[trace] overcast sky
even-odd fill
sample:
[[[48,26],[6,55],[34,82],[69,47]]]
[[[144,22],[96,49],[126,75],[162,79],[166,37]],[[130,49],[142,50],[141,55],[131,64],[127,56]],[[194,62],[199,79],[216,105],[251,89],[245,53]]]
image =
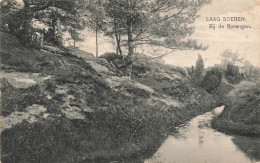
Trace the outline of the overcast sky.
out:
[[[188,66],[195,64],[198,53],[202,54],[202,57],[206,60],[205,62],[207,66],[210,66],[220,62],[219,57],[220,53],[225,49],[229,49],[233,51],[238,51],[238,53],[253,64],[256,65],[260,65],[260,0],[214,0],[212,4],[204,7],[200,12],[201,17],[196,21],[195,25],[196,31],[191,37],[197,39],[199,42],[210,45],[207,51],[193,51],[179,52],[174,55],[169,55],[165,57],[166,63],[170,64]],[[236,29],[231,30],[229,29],[219,29],[213,30],[208,28],[210,23],[227,25],[228,23],[232,24],[249,25],[253,28],[244,30]],[[244,22],[207,22],[205,17],[231,17],[235,17],[233,16],[245,17],[246,21]]]

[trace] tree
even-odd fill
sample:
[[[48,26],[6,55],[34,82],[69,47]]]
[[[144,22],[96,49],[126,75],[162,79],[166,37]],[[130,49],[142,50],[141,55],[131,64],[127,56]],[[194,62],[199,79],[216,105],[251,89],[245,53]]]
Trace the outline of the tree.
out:
[[[124,18],[125,18],[122,13],[122,7],[124,4],[124,2],[122,1],[109,1],[104,5],[105,7],[105,11],[107,15],[107,27],[105,31],[105,35],[110,37],[115,38],[116,42],[116,47],[117,54],[123,55],[121,47],[121,36],[125,35],[123,27],[125,23],[126,23]]]
[[[32,31],[31,22],[33,18],[32,13],[26,0],[22,5],[18,5],[17,1],[13,0],[7,1],[9,0],[3,0],[5,1],[1,1],[1,18],[2,22],[1,23],[1,28],[6,31],[16,36],[24,45],[28,42],[30,42],[32,35]]]
[[[253,65],[247,60],[244,61],[243,69],[242,67],[244,74],[244,76],[248,78],[249,79],[258,79],[260,76],[260,68]]]
[[[49,27],[48,32],[46,36],[47,41],[52,43],[56,45],[62,46],[63,44],[63,32],[68,31],[74,41],[75,44],[76,41],[80,41],[83,39],[79,38],[79,34],[78,31],[84,29],[86,25],[86,19],[84,18],[85,14],[87,0],[64,0],[66,1],[58,0],[52,0],[53,2],[49,0],[50,6],[44,9],[37,12],[35,17]]]
[[[22,3],[21,8],[17,8],[17,1],[13,0],[5,0],[1,2],[1,13],[3,16],[2,29],[4,29],[17,37],[23,44],[30,45],[34,31],[32,24],[32,22],[36,20],[48,26],[47,33],[46,37],[50,37],[47,40],[57,45],[62,46],[63,40],[62,42],[62,37],[63,33],[62,30],[63,26],[71,26],[72,22],[79,21],[81,17],[74,16],[83,11],[80,4],[86,3],[84,0],[74,0],[76,1],[68,0],[23,0]]]
[[[87,24],[92,30],[93,28],[96,34],[96,57],[98,57],[98,33],[103,30],[103,31],[105,30],[105,26],[106,18],[104,8],[104,0],[91,0],[93,1],[89,1],[87,5],[87,10],[88,10],[90,14],[88,16],[88,22]]]
[[[121,41],[123,46],[127,45],[128,49],[128,58],[130,64],[133,60],[134,48],[140,45],[144,45],[144,44],[155,47],[163,47],[172,50],[170,51],[191,49],[198,50],[205,50],[208,46],[199,45],[196,40],[188,39],[186,38],[194,32],[194,28],[188,25],[192,24],[197,16],[197,13],[201,7],[210,2],[210,0],[199,0],[195,1],[181,0],[177,0],[173,1],[169,0],[121,0],[120,2],[115,0],[107,0],[105,5],[109,6],[106,11],[111,22],[117,22],[109,24],[114,26],[109,29],[112,29],[117,39],[119,34],[125,39]],[[117,20],[122,20],[119,24]]]
[[[234,52],[230,50],[224,50],[221,55],[221,64],[222,66],[225,70],[225,76],[228,81],[233,84],[235,84],[239,82],[243,79],[243,75],[240,72],[240,68],[243,62],[243,58],[239,56],[238,52]]]
[[[204,68],[204,63],[202,58],[201,55],[198,55],[198,60],[197,58],[196,66],[194,72],[193,79],[196,84],[201,84],[203,78]]]
[[[229,64],[236,65],[241,64],[243,62],[243,58],[239,56],[238,52],[234,52],[230,50],[226,49],[228,50],[224,50],[221,55],[221,64],[225,67]]]
[[[80,34],[77,30],[73,29],[69,29],[69,32],[73,41],[73,46],[76,47],[76,42],[85,40],[80,36]]]
[[[221,85],[222,77],[222,73],[221,69],[217,67],[213,67],[213,68],[207,71],[205,76],[202,81],[201,85],[204,89],[210,93],[215,90]]]

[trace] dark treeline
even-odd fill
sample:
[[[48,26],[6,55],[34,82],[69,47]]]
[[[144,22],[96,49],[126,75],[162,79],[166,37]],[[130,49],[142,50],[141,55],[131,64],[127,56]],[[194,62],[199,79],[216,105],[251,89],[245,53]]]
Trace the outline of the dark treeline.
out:
[[[258,79],[260,75],[260,71],[259,67],[253,66],[250,62],[239,56],[238,52],[233,52],[230,50],[224,50],[221,55],[221,64],[215,64],[214,66],[206,68],[204,66],[204,62],[200,54],[198,57],[195,67],[188,68],[188,71],[190,75],[193,82],[198,85],[202,87],[209,92],[216,90],[220,87],[221,83],[224,82],[233,86],[239,83],[243,80],[249,80],[254,81]]]

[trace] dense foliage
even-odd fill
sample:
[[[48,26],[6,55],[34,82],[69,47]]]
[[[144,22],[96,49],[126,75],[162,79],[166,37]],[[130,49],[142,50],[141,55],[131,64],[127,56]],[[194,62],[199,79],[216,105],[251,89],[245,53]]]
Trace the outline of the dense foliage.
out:
[[[260,116],[260,85],[259,81],[243,81],[236,86],[232,91],[231,90],[225,100],[226,109],[224,111],[221,116],[213,121],[213,127],[225,132],[230,133],[258,137],[260,136],[260,120],[259,122]]]
[[[223,75],[221,69],[217,68],[212,68],[212,69],[207,71],[205,76],[202,81],[201,85],[206,91],[211,92],[217,89],[221,84]]]
[[[83,29],[85,25],[85,20],[79,15],[82,15],[85,8],[83,1],[79,0],[75,1],[69,0],[64,1],[62,0],[44,0],[40,1],[34,0],[25,0],[21,1],[11,0],[2,0],[1,3],[1,12],[2,18],[1,29],[14,35],[19,39],[21,43],[27,46],[31,46],[34,41],[34,37],[43,37],[47,43],[52,43],[56,45],[62,45],[63,43],[62,36],[65,31],[72,30]],[[38,36],[43,32],[44,36]]]
[[[197,58],[195,69],[193,71],[192,78],[193,82],[197,84],[198,85],[200,85],[202,81],[204,73],[204,62],[201,56],[202,55],[198,55],[198,60]]]

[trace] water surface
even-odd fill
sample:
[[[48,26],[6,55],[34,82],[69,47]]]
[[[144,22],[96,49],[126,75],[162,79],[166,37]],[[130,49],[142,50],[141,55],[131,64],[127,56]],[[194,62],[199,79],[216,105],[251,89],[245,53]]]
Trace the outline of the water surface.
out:
[[[210,123],[213,118],[218,115],[223,111],[224,107],[219,107],[210,112],[197,116],[187,123],[177,128],[177,133],[171,135],[163,142],[161,146],[153,156],[149,158],[144,161],[146,163],[192,163],[228,163],[232,162],[237,163],[247,163],[256,162],[260,161],[260,138],[253,138],[238,136],[230,136],[212,129]]]

